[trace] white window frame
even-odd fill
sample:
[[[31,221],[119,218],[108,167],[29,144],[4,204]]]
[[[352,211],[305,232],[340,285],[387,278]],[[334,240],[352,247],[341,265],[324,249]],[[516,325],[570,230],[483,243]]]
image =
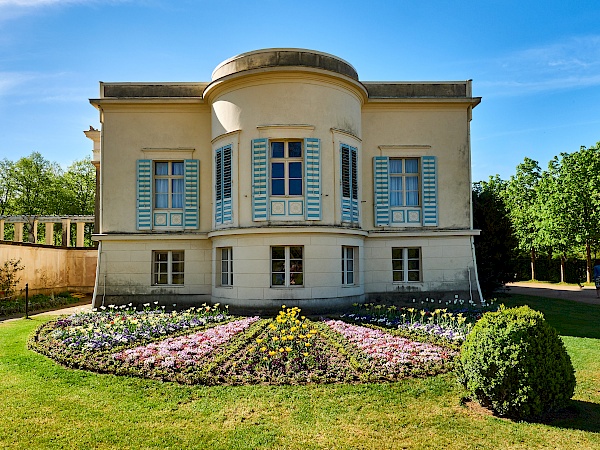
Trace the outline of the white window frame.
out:
[[[152,286],[184,286],[185,272],[185,252],[182,250],[156,250],[152,252]],[[173,283],[173,275],[181,275],[181,283]],[[175,264],[179,264],[179,263],[183,265],[182,270],[178,272],[173,270]],[[167,255],[167,261],[161,261],[157,260],[158,255]],[[167,277],[167,282],[159,282],[159,276],[166,275]],[[166,263],[166,271],[161,271],[161,265]],[[182,258],[178,260],[174,260],[173,255],[178,255]]]
[[[392,279],[394,283],[413,283],[422,282],[422,249],[419,247],[392,247]],[[409,255],[410,251],[415,251],[415,249],[418,253],[417,257]],[[401,253],[400,258],[394,258],[394,253],[400,251]],[[418,279],[410,279],[412,274],[417,273]],[[417,269],[415,269],[413,264],[409,264],[417,260]],[[396,274],[399,274],[398,278],[401,278],[396,280]],[[395,264],[396,260],[400,264]],[[402,268],[396,268],[400,265]],[[412,269],[408,266],[413,266]]]
[[[234,275],[233,270],[233,247],[220,247],[222,248],[217,248],[218,256],[217,260],[219,265],[218,270],[218,285],[224,287],[229,287],[233,286]]]
[[[160,211],[171,210],[183,211],[185,204],[185,161],[181,160],[165,161],[167,160],[154,160],[152,163],[152,184],[153,204],[153,208]],[[168,188],[167,192],[161,192],[160,195],[167,195],[167,207],[158,207],[156,198],[158,194],[156,187],[156,180],[168,180]],[[173,207],[173,180],[177,180],[182,180],[182,192],[177,194],[181,194],[181,207]],[[157,175],[157,165],[162,163],[166,163],[168,166],[168,173],[165,175]],[[181,175],[173,175],[173,163],[181,163],[183,170]]]
[[[417,157],[403,157],[401,158],[391,157],[389,161],[390,167],[389,171],[390,181],[389,189],[390,207],[414,207],[416,208],[421,207],[422,202],[421,181],[422,176],[421,171],[421,160]],[[413,190],[409,192],[417,192],[417,204],[407,205],[407,199],[406,178],[417,178],[417,187],[416,191]],[[415,160],[417,163],[417,173],[406,173],[406,160]],[[392,172],[392,161],[401,161],[402,169],[402,173],[396,173]],[[392,178],[401,178],[402,190],[392,190],[393,183],[392,182]],[[391,202],[396,197],[392,194],[396,192],[401,192],[401,197],[402,201],[401,204],[396,205]]]
[[[274,288],[304,287],[304,246],[270,246],[270,261],[271,267],[270,271],[271,277],[271,287]],[[291,248],[300,248],[302,253],[300,260],[301,270],[292,270],[294,265],[298,258],[291,258]],[[273,271],[274,261],[284,261],[284,271]],[[273,253],[274,249],[280,249],[284,248],[284,259],[278,258],[273,258]],[[273,283],[275,276],[284,274],[284,284],[277,284]],[[292,279],[292,274],[301,274],[301,284]]]
[[[358,272],[357,268],[358,254],[358,247],[352,246],[342,246],[342,257],[341,261],[342,265],[342,285],[348,286],[359,285],[357,278]]]
[[[268,150],[269,154],[269,193],[272,198],[285,197],[300,198],[305,196],[305,173],[305,154],[304,141],[300,139],[273,139],[269,141],[269,146]],[[289,191],[290,178],[289,173],[289,167],[290,163],[301,163],[301,194],[290,194]],[[273,164],[277,163],[282,163],[284,166],[284,194],[273,194]],[[289,142],[296,142],[300,144],[301,148],[301,157],[289,157]],[[281,142],[284,144],[284,157],[273,157],[272,148],[272,143]]]

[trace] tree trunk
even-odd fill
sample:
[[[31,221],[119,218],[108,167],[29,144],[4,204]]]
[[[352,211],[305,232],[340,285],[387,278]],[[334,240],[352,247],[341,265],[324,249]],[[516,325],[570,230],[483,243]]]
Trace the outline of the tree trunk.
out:
[[[587,270],[587,283],[591,282],[592,275],[591,277],[592,270],[591,253],[591,246],[589,240],[586,240],[586,250]]]
[[[532,247],[531,250],[531,279],[533,280],[537,279],[535,277],[535,272],[536,266],[535,268],[536,259],[536,255],[535,248]]]
[[[563,283],[565,282],[566,257],[565,255],[561,255],[560,266],[560,282]]]

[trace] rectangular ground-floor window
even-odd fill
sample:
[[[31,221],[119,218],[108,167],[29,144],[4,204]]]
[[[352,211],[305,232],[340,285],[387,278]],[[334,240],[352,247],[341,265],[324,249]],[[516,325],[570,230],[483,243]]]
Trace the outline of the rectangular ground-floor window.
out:
[[[395,282],[416,282],[421,281],[421,253],[420,248],[392,248],[392,258],[393,280]]]
[[[227,247],[225,248],[218,248],[217,251],[218,256],[220,265],[220,286],[233,286],[233,262],[232,247]]]
[[[271,249],[271,286],[276,287],[282,287],[303,286],[303,246],[273,246]]]
[[[153,256],[152,285],[184,285],[184,251],[153,251]]]
[[[355,282],[356,264],[356,259],[358,255],[358,247],[352,247],[342,246],[342,285],[352,285],[356,284]]]

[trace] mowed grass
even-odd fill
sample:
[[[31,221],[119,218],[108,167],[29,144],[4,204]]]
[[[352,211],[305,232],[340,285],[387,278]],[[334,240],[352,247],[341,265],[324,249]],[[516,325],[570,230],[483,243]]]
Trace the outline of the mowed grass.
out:
[[[519,423],[489,415],[485,410],[460,405],[464,393],[451,373],[425,379],[408,379],[397,383],[341,385],[211,387],[187,386],[140,379],[96,374],[63,368],[47,358],[26,350],[26,340],[32,330],[46,319],[35,318],[0,324],[0,448],[15,449],[93,449],[245,449],[268,448],[295,449],[441,449],[521,449],[544,448],[571,449],[600,449],[600,337],[576,337],[571,333],[563,333],[566,346],[576,368],[578,383],[574,399],[566,413],[547,423]],[[561,323],[575,303],[565,302],[562,319],[557,309],[556,316]],[[597,313],[594,305],[581,305],[589,309],[587,318]],[[544,299],[541,306],[549,306],[558,300]],[[556,328],[554,311],[546,317]],[[531,297],[512,300],[528,302]],[[531,306],[546,312],[531,302]]]

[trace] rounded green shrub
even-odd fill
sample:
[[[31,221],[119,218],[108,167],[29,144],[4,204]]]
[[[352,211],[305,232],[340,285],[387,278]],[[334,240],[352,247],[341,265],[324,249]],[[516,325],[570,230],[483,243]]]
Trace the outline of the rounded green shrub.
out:
[[[562,341],[552,327],[545,321],[542,313],[524,306],[517,308],[508,308],[501,307],[499,311],[485,314],[476,324],[461,348],[459,369],[459,379],[474,399],[497,414],[517,419],[530,419],[560,408],[572,397],[576,383],[573,366]]]

